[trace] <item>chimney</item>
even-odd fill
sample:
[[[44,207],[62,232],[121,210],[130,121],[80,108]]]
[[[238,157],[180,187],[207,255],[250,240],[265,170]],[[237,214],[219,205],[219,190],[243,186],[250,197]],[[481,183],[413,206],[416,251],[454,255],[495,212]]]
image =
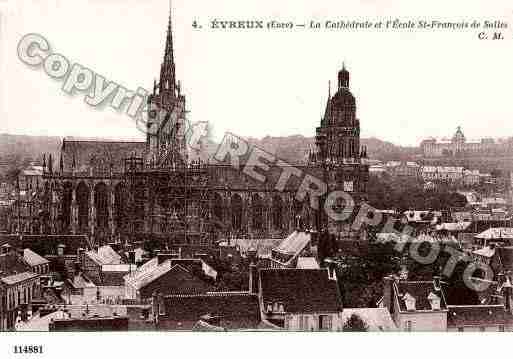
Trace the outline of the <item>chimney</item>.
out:
[[[249,267],[249,290],[250,294],[258,294],[258,271],[257,266],[252,261]]]
[[[385,276],[383,282],[384,280],[383,306],[388,309],[388,310],[392,315],[394,307],[393,302],[393,290],[394,278],[391,276]]]
[[[58,256],[62,256],[64,255],[64,251],[65,245],[63,244],[59,244],[57,247],[57,254]]]
[[[440,291],[441,289],[441,277],[439,276],[433,276],[433,282],[434,290],[436,291]]]

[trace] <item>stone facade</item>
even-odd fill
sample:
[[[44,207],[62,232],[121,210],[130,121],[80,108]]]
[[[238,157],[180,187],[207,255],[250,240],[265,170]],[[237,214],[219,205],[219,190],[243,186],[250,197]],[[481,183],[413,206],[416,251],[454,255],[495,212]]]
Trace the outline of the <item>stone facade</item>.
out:
[[[149,109],[146,142],[63,141],[59,169],[54,171],[52,163],[45,164],[42,193],[41,226],[37,229],[43,233],[87,234],[97,244],[111,241],[149,239],[166,240],[167,244],[209,245],[218,238],[275,238],[287,235],[300,224],[306,228],[317,230],[327,227],[336,232],[346,231],[343,221],[332,220],[320,210],[327,205],[336,211],[341,208],[340,198],[329,198],[326,194],[314,197],[308,187],[306,196],[297,195],[307,179],[326,184],[326,193],[341,191],[349,193],[357,205],[364,200],[368,178],[368,166],[361,160],[367,155],[360,145],[360,123],[356,116],[356,102],[349,89],[349,73],[344,67],[338,74],[338,93],[329,97],[324,116],[317,130],[317,150],[310,155],[309,164],[295,167],[300,171],[302,178],[291,178],[283,190],[278,190],[278,182],[288,165],[278,161],[270,167],[264,182],[257,181],[227,163],[190,161],[187,154],[186,142],[185,99],[176,80],[171,27],[169,23],[164,60],[161,67],[160,82],[155,83],[153,93],[148,97]]]

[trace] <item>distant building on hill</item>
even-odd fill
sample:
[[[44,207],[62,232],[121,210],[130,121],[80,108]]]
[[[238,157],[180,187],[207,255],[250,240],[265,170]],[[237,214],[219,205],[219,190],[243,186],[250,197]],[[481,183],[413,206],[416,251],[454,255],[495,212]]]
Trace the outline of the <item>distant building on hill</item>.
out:
[[[441,157],[471,157],[490,156],[513,155],[513,137],[506,140],[500,139],[485,138],[473,141],[469,141],[466,139],[460,126],[459,125],[452,139],[444,139],[438,140],[434,138],[428,138],[422,141],[420,145],[423,155],[428,158]]]

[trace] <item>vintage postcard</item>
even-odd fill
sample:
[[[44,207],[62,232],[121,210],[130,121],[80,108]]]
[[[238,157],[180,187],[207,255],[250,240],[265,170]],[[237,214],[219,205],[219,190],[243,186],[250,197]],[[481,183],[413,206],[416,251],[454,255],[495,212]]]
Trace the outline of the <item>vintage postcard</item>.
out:
[[[0,327],[9,357],[44,357],[46,339],[61,332],[134,332],[146,336],[187,332],[249,332],[247,339],[287,332],[325,332],[330,341],[343,341],[346,332],[513,332],[513,108],[511,98],[513,51],[513,4],[509,1],[484,1],[318,0],[314,1],[198,0],[0,0]]]

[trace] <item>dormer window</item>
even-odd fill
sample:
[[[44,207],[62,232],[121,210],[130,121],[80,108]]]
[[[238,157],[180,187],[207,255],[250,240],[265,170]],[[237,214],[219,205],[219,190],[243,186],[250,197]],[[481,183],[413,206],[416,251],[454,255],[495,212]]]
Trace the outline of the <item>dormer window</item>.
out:
[[[278,303],[274,303],[273,310],[273,312],[279,312],[279,305]]]
[[[432,292],[431,292],[428,297],[427,297],[431,305],[432,310],[440,310],[440,297],[439,297],[435,294]]]
[[[416,299],[408,293],[406,293],[403,297],[404,302],[406,306],[407,311],[415,311],[416,309]]]
[[[267,313],[284,313],[284,304],[281,302],[273,302],[275,303],[268,302],[265,307]]]

